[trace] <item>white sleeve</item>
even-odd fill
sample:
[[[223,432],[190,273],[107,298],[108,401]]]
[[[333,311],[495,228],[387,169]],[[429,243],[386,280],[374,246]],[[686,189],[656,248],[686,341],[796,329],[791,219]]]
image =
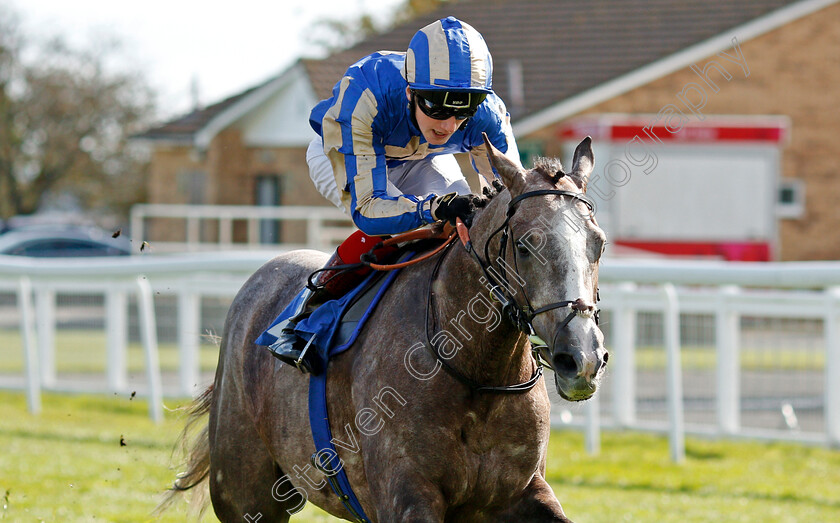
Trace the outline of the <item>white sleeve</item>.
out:
[[[340,193],[338,189],[332,165],[329,159],[324,153],[322,140],[319,136],[311,142],[307,150],[306,158],[309,168],[310,177],[319,193],[340,209],[345,210],[341,200]]]

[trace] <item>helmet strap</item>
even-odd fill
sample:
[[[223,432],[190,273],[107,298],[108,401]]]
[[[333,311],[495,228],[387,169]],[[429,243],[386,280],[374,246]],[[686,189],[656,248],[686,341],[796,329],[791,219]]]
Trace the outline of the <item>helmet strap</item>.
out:
[[[416,117],[416,109],[417,111],[415,95],[413,91],[411,91],[409,106],[410,117],[411,121],[415,128],[420,129]]]

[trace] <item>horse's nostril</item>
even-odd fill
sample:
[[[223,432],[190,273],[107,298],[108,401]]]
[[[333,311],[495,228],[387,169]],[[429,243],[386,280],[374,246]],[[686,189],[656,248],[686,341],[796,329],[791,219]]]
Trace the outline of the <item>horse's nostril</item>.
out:
[[[597,364],[597,368],[596,368],[595,372],[596,376],[600,371],[606,367],[609,359],[609,353],[606,351],[604,351],[602,356],[599,360]]]
[[[577,375],[577,365],[574,359],[571,355],[563,353],[554,355],[553,360],[554,371],[562,375]]]
[[[581,298],[577,298],[572,305],[572,309],[579,312],[590,312],[594,310],[594,305],[586,302]]]

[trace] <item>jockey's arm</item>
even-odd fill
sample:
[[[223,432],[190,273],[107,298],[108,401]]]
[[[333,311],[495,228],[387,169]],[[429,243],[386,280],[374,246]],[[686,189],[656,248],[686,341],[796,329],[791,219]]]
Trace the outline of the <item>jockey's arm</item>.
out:
[[[423,198],[408,194],[392,196],[387,193],[387,175],[384,166],[381,171],[377,169],[371,170],[358,170],[348,185],[351,199],[351,214],[354,222],[359,229],[370,235],[395,234],[415,229],[435,221],[431,212],[431,202],[437,195],[431,194]],[[359,157],[345,156],[346,163],[359,163]],[[384,154],[381,161],[384,165]]]
[[[356,226],[365,233],[371,235],[395,234],[414,229],[435,221],[431,213],[431,202],[436,195],[429,195],[424,198],[406,194],[389,195],[385,152],[383,143],[374,130],[374,118],[376,114],[376,102],[369,90],[365,90],[352,97],[354,85],[349,82],[341,99],[343,103],[355,99],[352,107],[335,106],[326,113],[322,121],[322,133],[325,151],[332,165],[338,186],[342,193],[342,202],[350,213]]]

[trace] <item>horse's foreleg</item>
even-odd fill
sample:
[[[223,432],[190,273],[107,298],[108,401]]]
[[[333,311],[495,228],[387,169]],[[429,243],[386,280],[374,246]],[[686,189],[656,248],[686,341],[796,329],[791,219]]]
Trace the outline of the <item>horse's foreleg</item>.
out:
[[[380,523],[436,523],[443,522],[446,509],[443,497],[439,489],[434,485],[412,472],[408,472],[404,470],[395,469],[389,471],[384,481],[378,481],[378,489],[371,485],[371,494],[377,501],[376,519]]]
[[[533,522],[573,523],[565,515],[561,506],[551,488],[539,472],[534,477],[519,499],[508,509],[501,514],[495,521],[509,523],[528,521]]]

